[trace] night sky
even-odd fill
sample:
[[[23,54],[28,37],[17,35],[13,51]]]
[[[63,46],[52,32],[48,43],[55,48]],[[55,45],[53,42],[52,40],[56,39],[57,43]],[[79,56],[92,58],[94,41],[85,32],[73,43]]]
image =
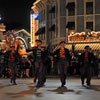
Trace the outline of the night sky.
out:
[[[0,0],[0,15],[2,18],[2,22],[4,22],[4,24],[8,27],[5,29],[10,30],[16,28],[14,29],[18,28],[22,28],[21,27],[29,30],[30,26],[30,14],[31,6],[33,5],[34,1],[37,1],[35,0]]]

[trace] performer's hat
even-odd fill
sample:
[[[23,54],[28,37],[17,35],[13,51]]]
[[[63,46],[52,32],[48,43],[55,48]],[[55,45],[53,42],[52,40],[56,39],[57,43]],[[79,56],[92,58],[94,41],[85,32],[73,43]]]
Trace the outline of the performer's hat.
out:
[[[42,41],[40,40],[36,40],[36,42],[41,42],[42,44]]]
[[[65,41],[61,41],[60,44],[65,43],[67,43]]]
[[[84,49],[90,48],[88,44],[87,47],[86,45]]]

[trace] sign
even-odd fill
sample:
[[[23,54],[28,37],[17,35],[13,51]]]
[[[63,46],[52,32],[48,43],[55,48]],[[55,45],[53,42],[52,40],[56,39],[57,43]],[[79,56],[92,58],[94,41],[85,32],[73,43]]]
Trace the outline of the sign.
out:
[[[35,20],[36,14],[31,14],[31,47],[37,46],[36,45],[36,39],[38,39],[37,35],[36,37],[35,34],[39,28],[38,25],[39,22],[36,18]],[[35,17],[34,18],[34,16],[35,16]]]
[[[31,14],[31,47],[35,46],[34,45],[34,16],[35,15]]]
[[[95,32],[94,31],[86,33],[84,32],[72,34],[68,36],[68,42],[72,42],[70,43],[75,42],[100,42],[100,32]]]

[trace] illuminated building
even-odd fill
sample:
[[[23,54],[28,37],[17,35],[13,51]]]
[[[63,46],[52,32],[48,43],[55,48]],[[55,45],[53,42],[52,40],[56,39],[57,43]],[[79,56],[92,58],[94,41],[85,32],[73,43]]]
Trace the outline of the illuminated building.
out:
[[[3,34],[3,33],[6,29],[5,30],[6,26],[2,23],[0,23],[0,49],[2,49],[2,46],[4,42],[5,38]]]
[[[4,38],[3,32],[5,31],[6,26],[2,23],[0,25],[0,39],[1,41],[5,39]]]
[[[97,34],[97,37],[96,34],[91,34],[92,32],[97,33],[99,33],[100,31],[100,19],[99,21],[100,15],[100,8],[99,3],[100,5],[100,0],[36,0],[32,7],[34,12],[38,12],[39,16],[39,24],[38,22],[39,27],[37,33],[36,31],[36,35],[38,32],[39,39],[41,39],[43,43],[43,45],[48,46],[50,46],[53,50],[53,48],[57,48],[59,43],[63,40],[67,42],[67,43],[66,47],[70,50],[72,50],[72,46],[74,43],[75,49],[77,52],[81,52],[84,50],[84,46],[89,45],[94,52],[99,58],[100,56],[100,45],[99,47],[100,40]],[[85,32],[85,36],[84,41],[80,39],[83,39],[84,38],[80,36],[81,32]],[[74,38],[71,36],[72,34],[74,37]],[[98,40],[94,39],[97,38],[98,38]],[[71,40],[72,38],[74,40]],[[70,37],[71,39],[69,39]],[[78,33],[80,34],[77,34]]]

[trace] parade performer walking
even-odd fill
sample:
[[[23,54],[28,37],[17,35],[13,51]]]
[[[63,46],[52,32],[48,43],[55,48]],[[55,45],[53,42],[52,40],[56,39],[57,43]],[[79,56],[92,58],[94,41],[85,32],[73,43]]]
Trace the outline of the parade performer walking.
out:
[[[59,71],[60,75],[60,79],[62,84],[61,83],[61,87],[65,87],[63,86],[67,83],[66,82],[67,71],[71,57],[69,53],[69,51],[66,47],[65,49],[65,41],[61,41],[60,44],[60,48],[56,50],[53,54],[54,57],[57,58],[58,66]]]
[[[45,73],[44,75],[45,71],[45,66],[44,64],[45,60],[46,54],[45,50],[46,52],[45,48],[42,47],[42,41],[40,40],[36,40],[36,42],[37,46],[32,48],[32,49],[26,51],[28,52],[32,51],[33,52],[35,67],[35,73],[34,80],[36,81],[37,78],[38,80],[36,87],[42,87],[44,85],[45,79]]]
[[[18,85],[16,83],[17,69],[17,64],[16,66],[18,59],[18,53],[15,49],[15,46],[11,46],[9,50],[6,52],[6,56],[8,59],[8,65],[11,70],[12,73],[10,83],[11,81],[12,85]]]
[[[80,70],[81,78],[82,86],[84,86],[85,77],[86,79],[87,77],[87,82],[86,80],[87,86],[90,86],[91,84],[91,78],[93,74],[93,69],[95,68],[93,68],[95,63],[95,59],[94,55],[90,52],[90,48],[87,44],[87,46],[85,46],[84,50],[85,48],[85,52],[81,55],[79,61],[80,59],[80,68],[81,66]]]

